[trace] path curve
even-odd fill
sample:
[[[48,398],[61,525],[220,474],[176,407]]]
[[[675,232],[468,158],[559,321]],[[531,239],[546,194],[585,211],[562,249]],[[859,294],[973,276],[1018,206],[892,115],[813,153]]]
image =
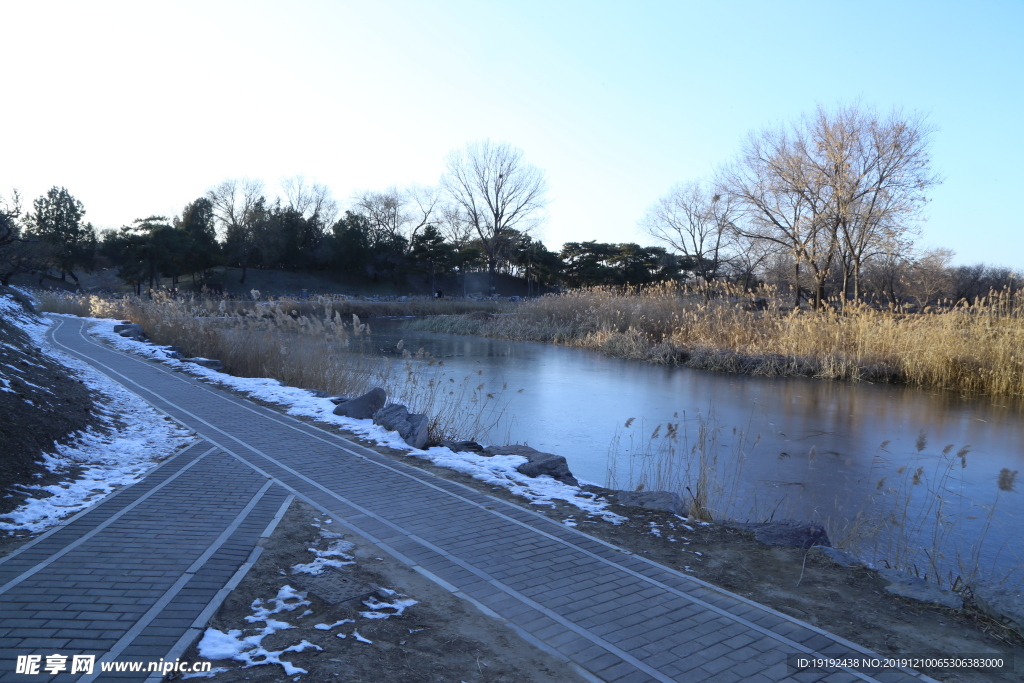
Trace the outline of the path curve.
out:
[[[540,514],[383,456],[350,440],[257,405],[153,361],[112,349],[86,334],[85,321],[59,317],[47,337],[64,352],[84,360],[167,415],[197,432],[204,440],[167,461],[137,485],[124,490],[0,562],[0,625],[0,648],[9,653],[84,652],[111,658],[175,658],[193,642],[225,594],[259,555],[259,536],[268,534],[293,495],[303,499],[438,584],[508,624],[526,640],[570,662],[588,679],[618,683],[661,682],[881,681],[934,681],[913,671],[899,670],[870,675],[851,670],[792,672],[786,656],[843,657],[877,655],[835,635],[560,524]],[[0,680],[30,680],[13,674],[13,654],[7,654]],[[51,680],[92,680],[96,677],[59,676]],[[175,510],[175,518],[152,510]]]

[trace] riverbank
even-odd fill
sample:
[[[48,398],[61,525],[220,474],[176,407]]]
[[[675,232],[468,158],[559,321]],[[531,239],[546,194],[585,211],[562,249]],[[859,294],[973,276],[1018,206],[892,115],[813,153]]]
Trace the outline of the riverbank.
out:
[[[601,512],[616,514],[618,523],[607,521],[590,509],[559,499],[535,504],[506,487],[482,480],[479,476],[437,465],[421,453],[381,445],[378,440],[308,416],[304,420],[336,431],[381,454],[551,518],[595,538],[724,589],[835,634],[884,655],[933,653],[945,656],[968,653],[1002,653],[1024,663],[1024,639],[969,604],[965,609],[956,610],[899,597],[886,591],[887,582],[877,572],[862,566],[840,567],[825,555],[793,547],[768,546],[757,541],[753,532],[724,525],[691,522],[668,512],[611,504]],[[331,649],[330,657],[313,651],[289,654],[287,659],[313,673],[365,666],[376,659],[383,667],[403,663],[421,672],[435,670],[440,661],[464,668],[465,640],[456,640],[450,654],[443,655],[428,645],[452,626],[452,620],[481,618],[470,606],[446,607],[449,597],[409,583],[416,575],[359,539],[350,538],[360,550],[355,569],[365,573],[368,557],[386,559],[371,562],[376,584],[396,590],[421,603],[410,607],[400,619],[369,623],[358,618],[359,602],[336,608],[323,619],[356,619],[334,630],[349,635],[352,628],[375,645],[357,651],[352,640],[324,639],[313,625],[321,621],[321,605],[315,599],[310,623],[282,633],[286,638],[268,642],[282,647],[306,639]],[[242,621],[254,600],[270,598],[287,579],[278,568],[316,559],[308,536],[316,530],[297,523],[293,539],[287,530],[275,533],[266,567],[245,580],[231,595],[212,625],[222,630],[254,627]],[[1019,674],[924,671],[940,681],[1017,681]],[[273,680],[278,667],[259,667],[270,671],[239,670],[237,662],[217,662],[231,670],[217,675],[218,680]],[[516,659],[500,662],[506,672],[531,654],[529,647],[511,642]],[[503,680],[497,668],[475,672],[469,667],[470,680]],[[490,646],[491,630],[481,630],[469,646],[480,651]],[[284,404],[257,400],[261,405],[295,416]],[[604,488],[583,486],[582,493],[607,494]],[[381,641],[386,651],[369,654]],[[327,528],[321,516],[317,529]],[[408,631],[423,627],[423,634]]]
[[[33,312],[29,299],[16,290],[0,287],[0,480],[0,536],[18,537],[38,532],[89,506],[93,501],[121,487],[137,482],[153,464],[167,457],[188,440],[186,431],[171,423],[138,398],[102,374],[47,345],[42,337],[47,325]]]
[[[628,292],[601,289],[577,291],[527,302],[504,314],[473,313],[460,316],[433,316],[408,323],[412,329],[558,344],[584,348],[619,357],[653,363],[765,376],[801,376],[836,380],[902,384],[955,391],[963,394],[1024,395],[1024,319],[1020,318],[1021,294],[998,294],[977,303],[915,313],[850,305],[845,311],[790,310],[768,290],[751,295],[724,286],[707,299],[698,292],[665,288]]]
[[[724,526],[696,524],[664,512],[605,504],[599,508],[594,505],[603,494],[600,489],[565,487],[566,497],[550,495],[527,497],[521,495],[533,483],[544,484],[547,478],[513,480],[515,470],[492,458],[466,456],[460,460],[463,471],[437,466],[439,450],[413,451],[371,424],[333,419],[330,400],[273,381],[236,378],[172,359],[166,350],[112,334],[114,320],[96,322],[106,329],[100,336],[126,349],[163,361],[291,415],[319,423],[323,428],[369,437],[364,443],[391,457],[484,491],[496,498],[547,515],[568,526],[669,567],[723,587],[789,615],[831,631],[884,654],[934,652],[938,654],[988,652],[1021,652],[1018,640],[995,622],[975,612],[928,606],[889,595],[879,575],[864,567],[838,567],[800,549],[763,546],[749,532]],[[236,595],[235,607],[273,598],[273,592],[257,586],[252,592]],[[437,654],[427,640],[424,662],[436,666]],[[294,654],[296,665],[305,668],[306,657],[316,657],[312,651]],[[1014,680],[989,676],[972,678],[961,675],[955,680]],[[380,579],[384,587],[401,585]],[[231,631],[229,620],[217,624]],[[304,553],[309,544],[292,550]],[[442,606],[434,614],[449,614]],[[449,452],[446,457],[453,459],[460,454]],[[492,469],[501,465],[501,477]],[[416,617],[415,605],[407,614]]]
[[[330,400],[270,381],[236,378],[168,358],[163,349],[103,332],[100,336],[120,346],[172,364],[275,410],[342,432],[381,453],[477,489],[502,500],[549,516],[589,535],[731,591],[866,646],[882,654],[1002,652],[1024,657],[1019,637],[973,607],[969,601],[966,610],[954,610],[897,597],[886,592],[887,581],[867,567],[840,567],[827,559],[797,548],[761,545],[751,532],[723,525],[694,523],[666,512],[617,505],[607,500],[607,491],[594,487],[574,488],[540,478],[515,480],[514,467],[490,458],[448,452],[444,460],[437,457],[446,449],[412,450],[374,425],[333,416]],[[235,607],[271,597],[266,587],[236,596]],[[973,677],[961,673],[945,680],[1015,680],[986,674]],[[295,653],[293,662],[302,667],[311,653]],[[530,488],[534,484],[548,484],[542,495]],[[100,321],[96,324],[113,326],[111,321]],[[930,672],[942,680],[941,672]]]

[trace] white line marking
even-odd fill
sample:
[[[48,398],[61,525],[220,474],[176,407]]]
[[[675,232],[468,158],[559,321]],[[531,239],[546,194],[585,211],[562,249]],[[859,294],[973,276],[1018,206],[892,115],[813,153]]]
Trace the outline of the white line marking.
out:
[[[194,441],[180,449],[152,468],[138,481],[128,486],[124,486],[108,494],[88,507],[63,521],[0,559],[1,564],[27,550],[57,532],[63,529],[100,506],[110,501],[119,495],[142,483],[156,471],[173,462],[182,454],[190,449],[199,445],[204,439],[197,437]]]
[[[108,662],[116,659],[142,632],[160,613],[213,555],[228,539],[241,524],[270,488],[275,484],[268,480],[216,539],[189,567],[159,599],[99,660]],[[79,683],[88,683],[94,680],[101,674],[98,670],[91,675],[87,674],[78,679]]]
[[[34,566],[30,569],[1,586],[0,587],[0,595],[30,577],[72,550],[80,546],[159,491],[217,449],[213,447],[183,467],[173,475],[112,516],[78,539]]]

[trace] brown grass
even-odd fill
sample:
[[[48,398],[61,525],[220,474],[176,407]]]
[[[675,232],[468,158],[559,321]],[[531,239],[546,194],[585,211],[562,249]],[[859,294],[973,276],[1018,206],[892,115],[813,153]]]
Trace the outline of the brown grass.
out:
[[[797,375],[840,380],[900,383],[953,390],[966,394],[1024,395],[1024,321],[1021,294],[997,293],[978,302],[915,313],[851,305],[844,311],[787,310],[770,289],[751,294],[722,285],[708,301],[695,291],[664,286],[638,291],[596,289],[546,296],[489,319],[478,317],[439,317],[416,321],[412,327],[438,332],[472,334],[518,340],[547,342],[590,349],[625,358],[714,370],[771,376]],[[750,304],[756,298],[763,298],[768,305],[760,311]]]
[[[922,432],[911,457],[891,454],[888,442],[881,444],[865,480],[869,488],[850,511],[837,506],[834,513],[815,520],[825,525],[832,543],[878,565],[900,569],[940,585],[959,590],[981,579],[1019,587],[1024,581],[1024,559],[1013,554],[1008,542],[1017,536],[1014,520],[998,507],[1002,496],[1016,491],[1016,471],[1002,469],[990,504],[973,504],[964,493],[970,448],[948,445],[939,453],[927,453],[927,436]],[[741,493],[744,465],[755,457],[760,437],[737,427],[728,432],[712,413],[676,416],[672,421],[654,426],[630,418],[617,431],[608,449],[608,478],[610,488],[678,492],[685,500],[692,518],[703,521],[766,521],[793,517],[792,502],[785,494],[765,497],[756,485]],[[793,483],[810,488],[829,474],[817,464],[813,449],[802,480]],[[1000,556],[1009,560],[998,564]]]
[[[369,328],[346,302],[325,301],[303,304],[288,301],[246,302],[210,299],[112,298],[46,293],[36,293],[42,311],[128,320],[140,325],[155,344],[180,346],[186,356],[220,359],[226,372],[235,376],[277,379],[285,385],[345,396],[357,396],[378,385],[386,390],[390,401],[407,405],[411,411],[429,415],[431,438],[476,438],[500,420],[505,404],[501,389],[489,387],[476,376],[454,376],[439,362],[422,353],[404,352],[399,359],[364,355],[347,350],[350,339],[369,332]]]
[[[749,453],[756,447],[759,437],[750,438],[748,432],[734,428],[731,432],[731,446],[726,449],[721,442],[724,430],[712,413],[691,415],[676,413],[671,421],[651,427],[643,420],[629,419],[617,430],[609,448],[607,462],[608,487],[640,491],[668,491],[680,494],[686,502],[689,516],[700,521],[724,520],[759,516],[757,509],[742,513],[737,509],[740,477]]]

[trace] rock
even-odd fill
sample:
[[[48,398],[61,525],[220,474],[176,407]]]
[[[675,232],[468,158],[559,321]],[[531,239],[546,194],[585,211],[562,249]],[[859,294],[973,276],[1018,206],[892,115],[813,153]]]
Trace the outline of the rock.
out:
[[[978,581],[972,588],[975,602],[982,611],[998,620],[1024,637],[1024,593],[1020,587],[1014,588]]]
[[[119,323],[114,325],[113,331],[116,333],[119,333],[128,329],[135,325],[129,321],[122,321]]]
[[[211,369],[219,371],[223,369],[222,361],[200,357],[195,357],[193,358],[186,358],[182,361],[192,363]]]
[[[818,545],[810,548],[811,554],[820,556],[829,560],[834,564],[843,567],[861,567],[866,566],[864,562],[852,554],[842,550],[828,546],[822,545]]]
[[[517,471],[530,477],[536,477],[542,475],[547,475],[568,485],[579,486],[579,482],[572,474],[564,457],[548,453],[544,453],[525,445],[511,445],[509,446],[491,446],[484,449],[483,455],[520,455],[528,458],[528,462],[516,467]]]
[[[482,446],[476,442],[472,441],[441,441],[439,445],[447,448],[455,452],[469,452],[480,453],[484,450]]]
[[[679,494],[665,491],[636,492],[628,491],[615,491],[611,496],[614,502],[620,505],[638,507],[651,510],[660,510],[683,516],[687,516],[687,509],[683,498]]]
[[[507,455],[521,455],[527,457],[530,453],[534,454],[540,452],[530,446],[518,445],[495,446],[497,445],[488,446],[483,449],[482,454],[486,456]]]
[[[351,400],[350,397],[340,396],[330,396],[329,400],[336,405],[347,402],[347,401]]]
[[[428,433],[428,420],[426,416],[421,414],[410,414],[405,406],[400,404],[391,404],[380,409],[373,416],[373,422],[388,430],[398,432],[406,443],[416,449],[422,449],[426,445]]]
[[[902,571],[891,569],[879,569],[878,572],[880,577],[890,583],[884,589],[890,593],[925,603],[938,605],[959,610],[963,607],[963,600],[960,595]]]
[[[346,416],[358,419],[367,419],[372,418],[375,413],[385,406],[387,396],[385,390],[379,387],[375,388],[363,395],[344,402],[337,405],[333,412],[335,415]]]
[[[115,325],[114,331],[120,334],[122,337],[135,339],[137,340],[142,338],[145,336],[143,328],[139,325],[135,324],[129,324],[125,325]]]
[[[759,523],[749,523],[729,524],[733,527],[754,532],[756,540],[766,545],[774,546],[797,547],[807,549],[814,546],[831,546],[827,533],[822,525],[815,523],[808,523],[791,520],[784,520],[779,522]]]

